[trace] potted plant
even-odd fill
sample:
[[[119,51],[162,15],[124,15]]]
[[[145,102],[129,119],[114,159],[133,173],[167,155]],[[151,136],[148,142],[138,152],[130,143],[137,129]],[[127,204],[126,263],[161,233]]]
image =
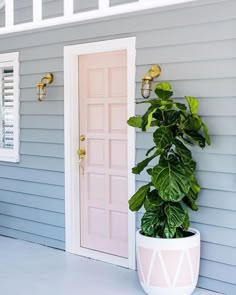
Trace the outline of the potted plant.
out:
[[[154,145],[146,152],[146,158],[132,169],[133,174],[140,174],[146,167],[149,183],[139,188],[129,201],[129,208],[133,211],[139,211],[143,205],[145,212],[141,220],[141,230],[137,231],[137,254],[138,272],[141,285],[147,294],[154,295],[191,295],[196,286],[199,272],[200,252],[200,234],[197,230],[190,228],[188,208],[197,212],[198,208],[196,202],[200,189],[195,175],[196,163],[193,159],[191,151],[188,146],[196,145],[203,149],[206,144],[210,145],[210,139],[207,126],[198,114],[198,100],[194,97],[185,97],[188,105],[172,100],[173,92],[171,86],[167,81],[154,86],[157,99],[147,100],[138,102],[150,105],[143,116],[132,117],[127,121],[130,126],[138,128],[145,132],[151,128]]]

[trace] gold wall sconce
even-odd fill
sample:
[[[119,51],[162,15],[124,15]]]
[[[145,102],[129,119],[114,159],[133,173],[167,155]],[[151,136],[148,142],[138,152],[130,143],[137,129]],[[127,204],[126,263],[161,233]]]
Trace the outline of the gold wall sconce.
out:
[[[143,98],[148,99],[150,97],[152,89],[152,87],[151,87],[153,79],[159,76],[160,76],[161,72],[161,67],[157,65],[153,65],[148,72],[142,79],[142,84],[141,93]]]
[[[46,98],[46,89],[47,85],[52,83],[54,79],[53,74],[51,73],[47,73],[45,77],[44,76],[38,84],[37,82],[37,100],[40,101],[44,101]]]

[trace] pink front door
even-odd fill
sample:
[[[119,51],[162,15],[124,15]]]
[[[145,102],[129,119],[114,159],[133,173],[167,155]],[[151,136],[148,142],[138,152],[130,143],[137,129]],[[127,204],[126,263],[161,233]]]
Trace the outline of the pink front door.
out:
[[[84,135],[85,139],[80,141],[80,148],[84,148],[86,152],[85,159],[81,162],[80,175],[80,185],[81,247],[90,249],[126,258],[128,257],[128,215],[127,148],[127,50],[116,51],[83,55],[79,56],[79,92],[80,102],[79,106],[80,118],[80,136]]]

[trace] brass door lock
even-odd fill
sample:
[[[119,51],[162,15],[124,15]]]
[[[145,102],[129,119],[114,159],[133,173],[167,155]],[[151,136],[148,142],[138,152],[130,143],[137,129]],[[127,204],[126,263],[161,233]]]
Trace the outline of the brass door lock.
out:
[[[78,152],[79,158],[80,160],[84,160],[85,156],[86,156],[86,152],[85,148],[80,148]]]

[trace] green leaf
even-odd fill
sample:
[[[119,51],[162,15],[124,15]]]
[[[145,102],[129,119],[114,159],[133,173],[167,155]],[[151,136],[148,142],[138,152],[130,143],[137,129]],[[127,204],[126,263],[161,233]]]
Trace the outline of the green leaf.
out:
[[[191,194],[190,191],[188,195],[184,197],[183,202],[194,211],[198,211],[198,206],[197,206],[195,201],[191,196]]]
[[[166,125],[170,125],[175,124],[179,121],[180,117],[180,112],[179,112],[175,110],[169,110],[167,111],[166,111],[164,115],[165,117],[165,121]]]
[[[197,98],[189,96],[187,96],[185,97],[189,106],[190,111],[192,114],[196,114],[198,113],[198,109],[199,103],[197,99]]]
[[[197,181],[196,177],[193,175],[192,175],[190,179],[190,182],[191,188],[193,191],[196,197],[195,198],[196,201],[197,197],[201,190],[201,188]]]
[[[192,158],[192,154],[191,152],[180,140],[176,139],[175,139],[174,143],[176,147],[176,151],[181,158],[184,164],[189,164],[191,162]]]
[[[189,231],[188,230],[190,226],[190,222],[189,215],[187,210],[185,210],[185,216],[182,226],[185,231]]]
[[[127,120],[128,125],[132,127],[141,128],[142,126],[142,117],[138,116],[140,117],[130,117],[128,121]]]
[[[160,153],[156,152],[155,151],[154,155],[150,156],[152,157],[147,158],[141,162],[137,164],[133,169],[132,167],[132,173],[135,174],[140,174],[149,163]]]
[[[205,146],[205,139],[202,135],[195,131],[185,130],[184,129],[184,133],[186,137],[196,144],[202,148],[206,147]]]
[[[146,131],[151,127],[151,123],[153,118],[153,114],[155,113],[156,109],[156,107],[151,106],[147,111],[142,118],[142,131]]]
[[[169,160],[163,160],[159,162],[159,165],[155,166],[152,171],[152,182],[155,187],[158,191],[161,197],[164,201],[168,201],[177,202],[181,201],[188,192],[190,188],[189,176],[186,173],[184,165],[180,163],[176,163]]]
[[[130,198],[129,203],[129,209],[132,211],[138,211],[142,206],[147,195],[147,194],[150,190],[151,183],[148,184],[143,186]]]
[[[200,117],[197,115],[190,115],[186,121],[184,123],[184,129],[186,130],[195,131],[199,131],[202,125],[202,121]]]
[[[190,189],[188,193],[183,200],[185,204],[189,206],[193,211],[197,211],[198,210],[198,206],[196,205],[196,201],[198,197],[198,195],[201,189],[199,185],[195,176],[193,174],[190,178],[190,185],[191,185]]]
[[[178,206],[177,206],[173,204],[167,204],[166,208],[165,206],[165,211],[167,218],[169,227],[173,228],[174,227],[178,227],[182,225],[185,219],[185,216],[186,214],[184,210],[180,205]]]
[[[150,236],[155,237],[156,235],[156,229],[159,218],[159,211],[149,211],[145,212],[141,220],[141,225],[142,231],[146,236]]]
[[[172,141],[173,137],[171,129],[168,127],[162,126],[155,131],[153,135],[153,139],[156,145],[156,147],[159,151],[160,150],[164,149],[172,144]]]
[[[196,167],[196,162],[192,160],[192,155],[191,151],[180,141],[181,140],[175,139],[174,143],[176,147],[176,151],[175,152],[179,157],[182,161],[185,167],[186,173],[190,175],[195,171]]]
[[[149,99],[151,100],[146,100],[138,102],[135,103],[137,104],[149,104],[157,106],[161,106],[161,100],[159,99]]]
[[[164,121],[163,120],[163,112],[161,110],[157,109],[155,113],[153,114],[153,118],[159,121],[160,122]]]
[[[168,110],[172,108],[173,106],[173,101],[171,100],[161,100],[161,106],[158,108],[163,111],[164,110]]]
[[[188,109],[187,108],[185,104],[179,103],[174,103],[174,106],[180,110],[184,111]]]
[[[209,130],[207,126],[203,120],[202,119],[202,124],[205,140],[206,138],[206,143],[209,145],[211,145],[211,141],[209,133]]]
[[[168,239],[174,238],[174,237],[176,233],[176,227],[170,227],[168,223],[168,222],[165,223],[164,232],[164,237]]]
[[[170,98],[173,94],[172,88],[170,84],[170,83],[167,82],[163,82],[158,84],[155,86],[155,92],[158,97],[164,100],[166,100]]]
[[[160,126],[160,121],[156,120],[153,120],[151,123],[151,127],[155,127]]]
[[[148,150],[145,155],[148,156],[152,151],[156,149],[156,146],[154,146]]]
[[[192,146],[195,144],[187,138],[184,137],[182,133],[179,137],[182,139],[185,144]]]
[[[152,175],[152,172],[153,168],[150,168],[146,170],[146,171],[148,175]]]
[[[156,189],[155,189],[148,193],[144,203],[144,207],[146,211],[154,211],[158,209],[158,207],[162,206],[164,203],[164,202],[160,197]]]
[[[183,238],[184,236],[183,232],[181,228],[177,228],[176,231],[176,238]]]

